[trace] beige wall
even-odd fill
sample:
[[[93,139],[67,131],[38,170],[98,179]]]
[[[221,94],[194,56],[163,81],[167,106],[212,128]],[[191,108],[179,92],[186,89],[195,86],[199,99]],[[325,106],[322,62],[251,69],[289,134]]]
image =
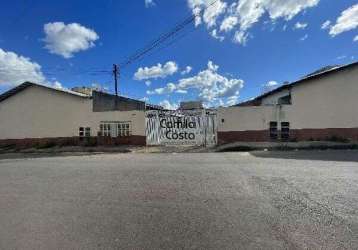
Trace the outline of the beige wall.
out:
[[[290,122],[291,129],[310,129],[333,128],[358,128],[358,67],[331,74],[293,87],[292,92],[292,105],[285,105],[281,106],[273,105],[265,105],[261,106],[220,108],[218,112],[219,123],[219,132],[259,130],[268,130],[270,121],[286,122]],[[268,98],[262,103],[274,103],[273,97],[283,96],[279,93]]]
[[[325,77],[299,85],[292,90],[292,113],[290,113],[290,119],[293,127],[298,129],[307,128],[358,128],[358,67],[342,71],[335,74],[331,74]]]
[[[99,126],[101,122],[119,122],[117,121],[126,122],[131,122],[132,130],[132,135],[145,136],[145,112],[143,111],[114,111],[112,112],[91,112],[89,121],[90,121],[89,125],[90,124],[92,136],[96,136],[98,131],[99,131]]]
[[[289,95],[290,91],[286,89],[284,90],[283,90],[279,92],[273,94],[267,97],[262,100],[262,105],[274,105],[278,104],[278,99],[285,96]]]
[[[145,115],[143,111],[115,112],[92,113],[92,99],[84,98],[37,86],[31,86],[0,103],[0,139],[46,138],[55,137],[67,137],[78,136],[78,131],[79,127],[91,127],[91,134],[96,136],[101,121],[132,121],[132,134],[145,136]]]
[[[275,117],[274,111],[273,107],[269,106],[260,106],[258,107],[239,107],[219,108],[218,113],[218,131],[223,132],[236,131],[259,130],[263,130],[267,129],[267,123]]]

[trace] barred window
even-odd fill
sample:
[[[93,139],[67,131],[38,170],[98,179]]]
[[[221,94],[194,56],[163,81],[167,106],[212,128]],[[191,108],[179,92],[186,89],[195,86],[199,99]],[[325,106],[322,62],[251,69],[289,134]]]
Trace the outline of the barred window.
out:
[[[90,137],[91,135],[91,128],[90,127],[86,127],[85,130],[85,137]]]
[[[271,122],[270,123],[270,138],[273,140],[277,140],[278,136],[278,123],[273,121]]]
[[[131,136],[132,132],[131,127],[131,122],[102,122],[100,125],[100,134],[103,136],[120,137],[124,137]]]
[[[282,122],[281,125],[281,139],[284,140],[288,140],[290,136],[290,123],[288,122]]]
[[[101,136],[110,136],[111,134],[111,125],[106,123],[102,123],[104,124],[100,124],[100,132]]]
[[[129,122],[125,122],[127,123],[119,123],[117,126],[118,130],[117,131],[117,136],[122,137],[130,136],[131,134],[131,127]]]

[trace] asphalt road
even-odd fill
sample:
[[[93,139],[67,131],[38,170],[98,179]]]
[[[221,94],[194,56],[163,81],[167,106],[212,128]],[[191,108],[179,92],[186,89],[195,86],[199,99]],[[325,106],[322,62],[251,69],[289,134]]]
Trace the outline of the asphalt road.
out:
[[[63,157],[28,159],[0,159],[0,249],[358,249],[358,151],[329,151],[328,152],[246,153],[188,154],[125,154]]]

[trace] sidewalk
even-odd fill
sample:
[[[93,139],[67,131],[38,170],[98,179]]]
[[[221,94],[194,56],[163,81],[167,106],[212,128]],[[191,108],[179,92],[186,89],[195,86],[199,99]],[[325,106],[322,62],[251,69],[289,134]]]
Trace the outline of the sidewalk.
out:
[[[220,145],[213,149],[216,152],[244,151],[279,151],[300,150],[319,150],[334,149],[338,150],[353,149],[358,149],[358,142],[344,143],[340,142],[318,141],[307,141],[303,142],[239,142],[222,145]]]

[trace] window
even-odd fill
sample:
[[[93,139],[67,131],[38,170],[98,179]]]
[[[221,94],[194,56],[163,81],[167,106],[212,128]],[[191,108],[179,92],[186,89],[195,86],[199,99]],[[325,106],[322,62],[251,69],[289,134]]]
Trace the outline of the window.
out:
[[[100,124],[100,134],[103,136],[120,137],[124,137],[131,136],[131,122],[102,122],[104,123]]]
[[[278,127],[277,129],[278,123],[276,122],[272,122],[274,121],[270,122],[270,139],[275,140],[279,139],[278,138]]]
[[[90,127],[86,127],[85,130],[85,137],[90,137],[91,135],[91,128]]]
[[[111,124],[103,123],[104,124],[100,124],[100,134],[103,136],[107,136],[105,137],[111,136]]]
[[[80,127],[79,130],[79,137],[83,138],[84,137],[90,137],[91,135],[91,128],[89,127]]]
[[[79,137],[84,137],[84,129],[85,128],[81,127],[79,129]]]
[[[122,123],[118,123],[117,126],[117,136],[122,137],[126,137],[131,135],[131,126],[130,122],[124,122]]]
[[[284,140],[288,140],[290,136],[290,123],[288,122],[282,122],[281,125],[281,139]]]
[[[278,104],[283,105],[290,105],[292,104],[291,99],[291,95],[286,95],[288,96],[284,96],[278,99]]]

